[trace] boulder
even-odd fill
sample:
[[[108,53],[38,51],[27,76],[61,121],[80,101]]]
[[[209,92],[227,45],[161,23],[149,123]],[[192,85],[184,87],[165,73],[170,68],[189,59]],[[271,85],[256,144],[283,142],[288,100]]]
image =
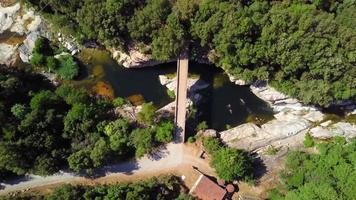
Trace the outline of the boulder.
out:
[[[165,85],[169,83],[170,80],[169,80],[167,76],[163,75],[159,75],[159,78],[161,85]]]
[[[6,7],[2,7],[0,4],[0,34],[7,30],[11,28],[13,24],[16,17],[17,12],[20,10],[20,3],[17,3],[12,6]]]
[[[32,55],[32,51],[34,47],[36,39],[40,37],[40,33],[38,32],[30,32],[26,37],[26,38],[23,43],[18,49],[20,57],[23,62],[29,62]]]
[[[120,50],[116,49],[109,49],[112,54],[113,58],[117,60],[117,62],[127,68],[137,68],[153,66],[164,63],[166,63],[167,62],[153,60],[151,55],[147,54],[144,54],[139,51],[138,48],[131,46],[127,52],[124,52]],[[173,60],[171,61],[167,61],[169,62],[173,62]]]
[[[344,137],[348,140],[349,140],[356,137],[356,125],[344,122],[338,122],[338,123],[330,125],[326,126],[328,127],[319,126],[315,127],[310,130],[311,135],[316,138],[324,139],[328,139],[336,136],[340,136]]]
[[[213,138],[217,137],[217,131],[213,129],[206,129],[208,130],[200,131],[197,133],[197,136],[210,137],[215,137]]]
[[[15,62],[16,62],[17,53],[16,52],[17,47],[15,46],[10,45],[6,44],[0,44],[0,64],[11,65]]]

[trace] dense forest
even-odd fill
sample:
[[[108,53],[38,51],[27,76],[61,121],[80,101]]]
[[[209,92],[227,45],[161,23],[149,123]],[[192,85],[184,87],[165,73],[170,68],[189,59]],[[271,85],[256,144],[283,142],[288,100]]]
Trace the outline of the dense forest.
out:
[[[156,60],[168,60],[177,56],[181,50],[189,45],[192,59],[197,59],[202,56],[207,55],[210,61],[236,77],[251,83],[257,79],[268,80],[270,84],[279,90],[292,96],[297,97],[305,103],[327,106],[334,102],[341,100],[355,100],[356,94],[356,36],[356,0],[285,0],[275,1],[253,0],[104,0],[68,0],[64,2],[60,0],[26,0],[40,11],[52,22],[54,29],[73,36],[80,42],[95,40],[107,46],[120,48],[126,50],[133,44],[143,52],[152,54]]]
[[[356,195],[355,191],[356,185],[356,139],[347,144],[344,138],[336,137],[331,142],[317,144],[318,154],[311,154],[300,151],[291,151],[287,157],[285,170],[283,171],[281,175],[283,182],[277,189],[271,191],[269,199],[274,200],[302,200],[319,199],[332,200],[336,199],[343,200],[352,200],[356,199]]]
[[[1,200],[71,200],[116,200],[120,199],[135,200],[173,200],[171,199],[180,200],[193,200],[193,198],[187,194],[186,194],[178,177],[172,176],[153,178],[143,181],[139,181],[135,183],[127,184],[99,185],[94,186],[72,185],[64,185],[57,188],[49,194],[41,196],[21,195],[5,197],[0,197]]]
[[[22,71],[9,68],[1,67],[0,74],[0,180],[4,181],[11,176],[29,173],[44,175],[52,174],[68,167],[75,172],[85,172],[90,175],[95,169],[114,161],[124,160],[133,156],[140,157],[149,152],[157,145],[171,141],[173,137],[173,123],[168,119],[157,119],[155,115],[155,107],[150,103],[144,104],[142,111],[138,113],[137,121],[115,114],[115,108],[118,109],[128,102],[120,98],[112,100],[88,94],[85,89],[75,88],[70,85],[64,84],[56,88],[42,76],[30,71]]]

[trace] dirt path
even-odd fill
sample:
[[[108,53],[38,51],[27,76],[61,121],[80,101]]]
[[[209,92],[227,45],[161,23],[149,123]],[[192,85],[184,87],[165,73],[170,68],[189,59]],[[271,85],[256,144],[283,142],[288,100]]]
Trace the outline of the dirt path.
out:
[[[157,150],[153,155],[146,156],[138,160],[133,160],[115,165],[108,166],[98,170],[98,174],[102,174],[100,178],[92,179],[87,178],[75,174],[62,172],[55,175],[44,177],[31,175],[24,179],[18,179],[6,184],[3,184],[4,188],[0,192],[0,196],[15,191],[23,191],[32,190],[38,188],[44,188],[67,183],[92,184],[106,184],[120,182],[127,182],[136,181],[141,179],[164,174],[176,174],[174,175],[189,177],[187,181],[188,186],[192,184],[191,182],[199,175],[192,169],[193,164],[208,174],[212,174],[213,172],[209,166],[207,161],[200,159],[198,155],[199,147],[189,146],[179,143],[169,143],[167,146]]]

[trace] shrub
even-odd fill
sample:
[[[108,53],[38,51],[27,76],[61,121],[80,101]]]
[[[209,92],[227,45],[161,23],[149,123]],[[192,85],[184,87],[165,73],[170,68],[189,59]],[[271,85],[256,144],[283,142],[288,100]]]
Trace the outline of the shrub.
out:
[[[279,149],[274,147],[274,146],[271,145],[267,148],[266,153],[268,155],[276,155],[278,153]]]
[[[112,102],[113,106],[118,107],[120,107],[124,105],[125,103],[125,99],[121,98],[122,97],[119,97],[115,98]]]
[[[57,66],[57,61],[54,57],[50,57],[50,56],[46,58],[46,69],[50,72],[52,72],[56,70]]]
[[[203,140],[203,145],[207,152],[212,155],[216,152],[221,148],[220,145],[221,145],[219,140],[215,138],[211,137],[204,137]]]
[[[308,132],[305,136],[304,141],[303,140],[304,145],[306,148],[313,147],[315,145],[314,141],[312,137]]]
[[[196,138],[192,136],[188,137],[188,141],[187,139],[188,143],[194,143],[196,140]]]
[[[32,56],[30,61],[31,65],[38,67],[43,67],[45,65],[46,61],[45,55],[44,57],[42,54],[38,53],[34,53]]]
[[[59,61],[59,67],[57,70],[57,72],[61,78],[65,79],[70,80],[78,76],[79,72],[79,68],[77,64],[71,55],[63,55],[58,59]]]
[[[173,138],[174,124],[170,121],[165,121],[167,122],[163,122],[159,123],[158,127],[157,128],[155,137],[156,141],[161,142],[169,142],[173,140]]]
[[[200,122],[197,126],[196,131],[203,131],[207,129],[208,127],[207,122],[205,121]]]
[[[221,147],[218,151],[214,153],[211,163],[219,177],[227,181],[231,181],[239,179],[250,180],[252,177],[252,167],[253,159],[244,151],[227,147]]]
[[[12,105],[11,112],[17,119],[23,119],[26,113],[26,107],[24,105],[20,104],[15,104],[13,107]]]
[[[175,92],[172,90],[167,89],[167,93],[168,95],[171,99],[175,99],[176,97]]]
[[[152,102],[148,103],[144,103],[142,106],[142,110],[138,113],[138,120],[142,123],[149,125],[153,123],[154,116],[156,109]]]

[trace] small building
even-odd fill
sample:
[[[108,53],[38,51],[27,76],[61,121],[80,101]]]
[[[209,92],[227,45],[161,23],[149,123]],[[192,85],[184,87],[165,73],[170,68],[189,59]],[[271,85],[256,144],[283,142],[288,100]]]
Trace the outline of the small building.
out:
[[[201,174],[193,186],[190,191],[190,194],[200,200],[224,200],[227,193],[225,189],[220,186],[212,180],[206,176],[202,174]]]

